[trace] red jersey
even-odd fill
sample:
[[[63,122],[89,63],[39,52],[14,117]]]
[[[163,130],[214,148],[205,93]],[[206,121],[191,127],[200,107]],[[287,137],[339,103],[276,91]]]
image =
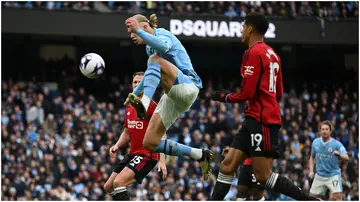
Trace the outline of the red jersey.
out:
[[[280,109],[278,102],[283,95],[282,69],[280,58],[271,47],[262,42],[258,42],[248,49],[243,55],[242,63],[240,71],[243,78],[242,80],[240,92],[232,93],[226,97],[227,102],[238,103],[248,101],[248,106],[245,111],[245,115],[255,118],[258,122],[266,124],[282,124]]]
[[[157,105],[157,103],[156,102],[152,100],[149,105],[149,107],[147,111],[147,119],[143,120],[138,119],[136,109],[130,105],[126,108],[126,116],[124,124],[124,128],[127,128],[129,133],[130,139],[130,154],[144,154],[150,156],[152,156],[152,159],[157,160],[159,159],[159,155],[158,153],[154,153],[147,150],[143,147],[143,141],[145,134],[147,128],[151,117],[153,114]]]
[[[252,165],[252,159],[250,158],[246,158],[244,162],[244,165]]]

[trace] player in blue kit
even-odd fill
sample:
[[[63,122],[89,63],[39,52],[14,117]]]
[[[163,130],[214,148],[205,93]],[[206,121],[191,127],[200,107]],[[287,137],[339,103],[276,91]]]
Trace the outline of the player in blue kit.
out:
[[[132,40],[137,45],[146,44],[146,51],[149,57],[146,70],[143,78],[138,86],[129,94],[128,98],[125,102],[125,105],[130,104],[135,108],[139,119],[145,119],[149,104],[160,82],[165,93],[161,98],[149,123],[143,142],[144,147],[150,151],[157,152],[178,156],[187,155],[194,159],[199,161],[205,180],[211,172],[210,163],[213,153],[209,150],[203,150],[189,147],[170,140],[161,140],[162,137],[177,118],[189,109],[197,98],[199,91],[202,87],[202,81],[193,68],[190,58],[185,49],[177,37],[167,30],[161,28],[157,28],[157,18],[155,14],[151,15],[149,20],[143,15],[138,14],[126,19],[125,24]],[[137,96],[143,91],[144,93],[141,99]]]
[[[310,190],[310,194],[316,197],[325,195],[326,191],[329,190],[331,195],[330,196],[330,200],[342,201],[342,183],[341,170],[339,166],[339,160],[349,161],[348,153],[342,143],[331,137],[332,127],[330,121],[325,121],[321,123],[320,133],[321,137],[315,139],[312,144],[311,155],[309,160],[309,164],[310,172],[309,177],[314,179]],[[315,178],[314,175],[314,162],[316,165]]]

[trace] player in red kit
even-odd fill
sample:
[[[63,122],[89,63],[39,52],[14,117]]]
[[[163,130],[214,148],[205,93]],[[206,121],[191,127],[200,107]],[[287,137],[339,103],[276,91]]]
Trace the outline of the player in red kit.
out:
[[[242,31],[242,42],[248,46],[248,50],[243,55],[242,63],[240,71],[243,78],[241,84],[241,88],[239,92],[232,93],[225,91],[215,91],[212,95],[212,99],[216,101],[234,103],[249,102],[245,113],[245,119],[226,156],[220,167],[220,171],[218,177],[212,196],[212,200],[223,200],[230,187],[234,177],[234,173],[241,163],[249,156],[252,160],[253,172],[257,180],[257,184],[260,189],[271,189],[298,200],[317,200],[303,191],[286,178],[277,174],[272,172],[273,160],[279,157],[278,146],[278,133],[282,123],[278,102],[283,95],[282,72],[281,62],[280,58],[271,47],[264,43],[264,35],[268,29],[269,23],[265,16],[259,13],[250,13],[245,18]]]
[[[153,153],[143,148],[143,139],[151,117],[157,105],[155,101],[151,101],[147,113],[147,119],[143,120],[138,119],[135,108],[130,105],[126,107],[126,117],[124,123],[124,130],[116,144],[109,149],[110,157],[115,158],[118,150],[130,142],[130,154],[126,155],[124,159],[118,164],[104,186],[104,190],[112,196],[114,200],[125,201],[129,201],[130,199],[126,187],[136,182],[140,184],[149,172],[155,167],[160,157],[160,161],[158,167],[158,171],[162,173],[162,178],[165,179],[167,174],[165,162],[165,155],[162,153]],[[143,72],[138,72],[134,74],[132,84],[134,89],[140,82],[144,74]]]
[[[240,168],[240,173],[238,177],[238,186],[237,197],[237,201],[244,201],[251,198],[252,196],[252,200],[259,201],[265,201],[264,192],[264,191],[259,189],[256,178],[252,171],[252,162],[251,158],[246,158],[243,164]],[[222,155],[226,156],[229,150],[229,148],[228,147],[223,150]]]

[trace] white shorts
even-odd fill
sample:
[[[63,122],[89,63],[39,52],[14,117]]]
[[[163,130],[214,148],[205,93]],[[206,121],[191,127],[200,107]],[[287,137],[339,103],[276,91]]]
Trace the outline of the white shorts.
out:
[[[172,87],[168,93],[163,95],[160,100],[156,108],[154,113],[158,113],[167,131],[176,120],[179,117],[191,107],[197,97],[199,92],[199,88],[194,85],[196,84],[190,83],[183,83],[181,84],[177,84],[172,86]]]
[[[337,175],[330,177],[323,177],[316,174],[315,175],[310,191],[311,194],[322,196],[326,194],[327,189],[329,189],[330,193],[342,192],[342,182],[341,175]]]

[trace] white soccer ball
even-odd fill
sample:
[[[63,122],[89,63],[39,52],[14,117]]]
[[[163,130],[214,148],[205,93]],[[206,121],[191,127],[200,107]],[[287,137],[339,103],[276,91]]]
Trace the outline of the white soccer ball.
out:
[[[88,53],[81,59],[79,67],[82,74],[87,77],[91,79],[97,78],[98,77],[104,72],[105,68],[105,63],[102,57],[99,55],[95,53]]]

